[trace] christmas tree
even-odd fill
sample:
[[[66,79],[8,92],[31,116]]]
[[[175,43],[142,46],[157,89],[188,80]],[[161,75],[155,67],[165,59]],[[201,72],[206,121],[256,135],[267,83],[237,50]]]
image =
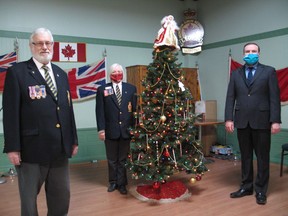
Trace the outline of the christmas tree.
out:
[[[141,84],[146,88],[139,96],[139,105],[138,110],[134,114],[136,124],[130,131],[132,138],[130,152],[127,165],[134,179],[144,178],[146,180],[153,181],[153,186],[156,188],[167,181],[172,174],[182,171],[193,175],[192,180],[201,180],[202,175],[207,169],[203,162],[204,156],[203,156],[201,143],[197,139],[197,127],[193,125],[197,117],[194,112],[193,97],[188,89],[184,86],[182,82],[184,78],[181,68],[181,64],[177,63],[178,48],[178,43],[171,37],[165,39],[165,35],[159,35],[164,31],[159,30],[158,37],[155,41],[153,55],[153,62],[148,65],[146,77]],[[174,38],[175,35],[175,29],[172,29]],[[169,33],[166,28],[165,34]]]

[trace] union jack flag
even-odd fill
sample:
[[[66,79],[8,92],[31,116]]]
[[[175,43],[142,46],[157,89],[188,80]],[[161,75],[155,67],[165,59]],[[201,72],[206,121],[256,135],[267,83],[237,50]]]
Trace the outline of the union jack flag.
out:
[[[7,68],[17,63],[17,54],[16,52],[12,52],[1,56],[0,57],[0,92],[2,92],[4,88],[4,84],[6,76]]]
[[[74,68],[66,70],[68,77],[70,87],[71,95],[72,100],[77,101],[78,101],[94,97],[96,96],[97,90],[98,87],[106,83],[106,58],[105,58],[99,62],[83,66],[78,68]]]

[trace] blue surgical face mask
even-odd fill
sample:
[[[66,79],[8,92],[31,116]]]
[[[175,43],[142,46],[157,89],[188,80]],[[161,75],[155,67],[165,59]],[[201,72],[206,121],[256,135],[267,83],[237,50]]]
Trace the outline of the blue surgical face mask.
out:
[[[258,53],[251,53],[247,55],[242,59],[247,63],[245,64],[252,65],[253,65],[258,62],[259,58],[259,57]]]

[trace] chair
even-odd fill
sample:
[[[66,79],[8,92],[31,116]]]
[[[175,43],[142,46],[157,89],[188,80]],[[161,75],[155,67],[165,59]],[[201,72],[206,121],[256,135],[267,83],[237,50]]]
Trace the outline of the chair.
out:
[[[288,143],[286,143],[282,145],[281,161],[280,170],[280,177],[282,177],[283,171],[283,165],[284,155],[288,155]],[[287,153],[285,153],[286,150]]]

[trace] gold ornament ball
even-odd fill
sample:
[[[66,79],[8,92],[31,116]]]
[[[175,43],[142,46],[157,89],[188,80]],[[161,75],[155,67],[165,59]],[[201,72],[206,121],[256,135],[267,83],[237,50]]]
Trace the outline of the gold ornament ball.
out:
[[[196,179],[192,177],[190,180],[190,181],[193,185],[196,181]]]

